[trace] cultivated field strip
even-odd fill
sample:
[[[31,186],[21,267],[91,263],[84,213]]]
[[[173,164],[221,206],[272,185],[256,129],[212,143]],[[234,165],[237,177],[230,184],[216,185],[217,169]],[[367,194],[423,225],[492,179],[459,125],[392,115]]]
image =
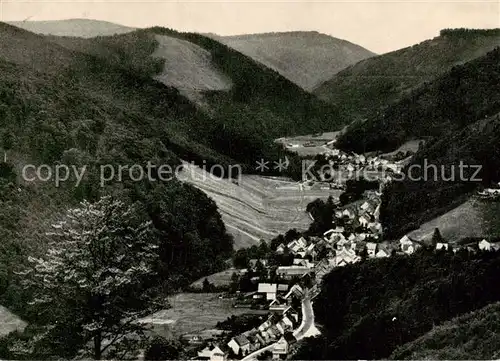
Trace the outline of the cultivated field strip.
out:
[[[203,191],[216,202],[220,212],[228,230],[235,239],[235,248],[248,247],[258,243],[261,239],[269,240],[293,228],[300,230],[306,230],[312,221],[305,210],[308,203],[318,198],[326,199],[329,195],[338,196],[340,191],[332,190],[306,190],[299,183],[280,178],[263,177],[255,175],[242,175],[238,185],[229,180],[213,178],[205,170],[188,163],[184,163],[184,171],[180,174],[180,179],[193,185]]]

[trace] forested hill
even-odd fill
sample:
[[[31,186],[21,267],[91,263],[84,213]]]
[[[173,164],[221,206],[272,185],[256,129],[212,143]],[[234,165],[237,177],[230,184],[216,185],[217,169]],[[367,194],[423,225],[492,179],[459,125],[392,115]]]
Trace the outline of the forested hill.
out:
[[[126,171],[120,181],[117,175],[101,188],[100,165],[113,167],[138,165],[145,168],[148,161],[155,165],[179,166],[181,159],[203,158],[215,162],[232,162],[229,158],[201,144],[187,133],[178,130],[180,124],[209,123],[210,119],[176,90],[154,80],[147,74],[155,62],[142,62],[142,72],[123,59],[130,59],[125,55],[114,62],[58,45],[49,39],[5,24],[0,24],[0,146],[7,159],[0,167],[0,303],[30,321],[37,318],[26,304],[29,297],[20,285],[16,270],[26,264],[28,256],[36,257],[46,251],[48,241],[44,236],[53,221],[84,199],[92,202],[109,193],[125,203],[136,203],[144,216],[152,221],[161,241],[160,253],[161,283],[169,293],[185,286],[202,276],[221,269],[232,250],[232,239],[227,233],[216,206],[203,192],[174,180],[162,182],[134,181]],[[80,168],[87,166],[85,176],[79,186],[75,187],[75,176],[57,186],[53,180],[24,182],[20,170],[26,164],[54,166],[59,163]]]
[[[488,360],[498,359],[500,356],[500,336],[498,332],[498,325],[500,321],[500,304],[497,302],[481,309],[455,318],[436,327],[424,335],[414,341],[404,345],[395,350],[390,359],[399,360],[414,360],[418,359],[449,360],[463,360],[467,359]]]
[[[181,138],[192,140],[243,164],[255,164],[255,160],[262,157],[276,159],[278,154],[272,141],[279,137],[297,134],[306,134],[340,128],[346,121],[336,107],[318,99],[276,72],[231,48],[211,38],[196,33],[180,33],[170,29],[156,27],[114,36],[89,39],[62,37],[48,37],[49,40],[68,49],[86,53],[119,67],[126,67],[179,90],[201,113],[198,117],[176,122],[175,129]],[[194,151],[195,155],[202,153]]]
[[[292,359],[326,360],[357,359],[384,359],[389,357],[393,351],[400,347],[393,355],[398,359],[413,356],[418,359],[432,354],[436,360],[439,353],[417,351],[427,348],[461,347],[466,341],[453,332],[447,323],[440,329],[448,329],[448,334],[437,330],[413,344],[404,345],[417,339],[447,321],[500,300],[500,293],[495,281],[500,268],[500,252],[489,252],[473,255],[464,250],[457,253],[424,249],[411,256],[395,256],[383,259],[374,259],[335,269],[324,278],[321,292],[314,302],[315,320],[321,327],[322,336],[305,340]],[[468,344],[471,350],[457,349],[457,353],[449,352],[445,356],[460,355],[459,359],[466,359],[481,355],[480,343],[476,345]],[[470,317],[458,319],[459,323],[469,320],[474,327]],[[472,335],[462,328],[459,335]],[[485,317],[485,327],[491,326]],[[438,335],[446,339],[431,338]]]
[[[462,129],[478,120],[496,113],[500,110],[500,47],[487,54],[462,65],[456,66],[438,78],[411,91],[396,103],[387,107],[381,114],[372,116],[364,122],[358,122],[349,127],[345,133],[340,137],[337,143],[339,147],[359,152],[376,150],[391,151],[409,139],[438,138]]]
[[[447,71],[452,67],[482,56],[500,44],[500,29],[485,30],[463,29],[446,29],[441,31],[439,36],[415,45],[399,50],[364,60],[340,72],[317,88],[314,92],[319,97],[339,106],[353,119],[371,118],[384,111],[386,106],[397,101],[411,89]]]
[[[317,86],[348,66],[354,64],[375,54],[364,48],[351,42],[314,31],[292,31],[290,32],[281,32],[227,36],[214,36],[215,39],[275,70],[307,91],[311,91]]]
[[[486,55],[463,65],[457,66],[434,81],[424,85],[413,91],[402,100],[388,108],[383,115],[352,126],[339,140],[339,146],[357,151],[372,150],[391,150],[409,139],[426,139],[426,143],[403,172],[408,175],[411,169],[411,179],[407,177],[401,181],[391,183],[384,192],[384,199],[381,215],[388,238],[397,238],[418,227],[423,223],[446,212],[464,200],[464,196],[480,185],[487,185],[500,180],[499,138],[500,86],[500,47]],[[473,180],[474,168],[469,168],[466,172],[467,181],[461,179],[458,170],[461,161],[468,166],[478,166],[482,168]],[[438,170],[424,178],[425,163],[433,165]],[[412,165],[420,165],[419,169]],[[454,179],[449,179],[454,174]]]

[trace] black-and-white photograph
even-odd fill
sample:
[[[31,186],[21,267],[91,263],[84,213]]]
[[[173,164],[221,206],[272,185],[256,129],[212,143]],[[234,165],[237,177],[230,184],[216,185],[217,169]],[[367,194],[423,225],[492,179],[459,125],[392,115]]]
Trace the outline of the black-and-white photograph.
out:
[[[295,360],[500,360],[500,0],[0,0],[0,360],[193,360],[220,361]]]

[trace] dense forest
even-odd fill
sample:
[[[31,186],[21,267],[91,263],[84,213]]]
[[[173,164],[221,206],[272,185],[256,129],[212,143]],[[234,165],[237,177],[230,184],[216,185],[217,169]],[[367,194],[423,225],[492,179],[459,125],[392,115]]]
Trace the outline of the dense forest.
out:
[[[360,121],[373,118],[384,113],[386,108],[404,98],[410,90],[434,79],[438,76],[448,71],[454,66],[468,62],[489,52],[500,44],[500,29],[483,30],[467,29],[444,29],[439,36],[408,47],[364,60],[343,70],[314,90],[314,94],[338,106],[349,119]]]
[[[394,351],[390,358],[395,360],[426,359],[454,360],[475,359],[479,360],[498,359],[499,354],[500,341],[498,331],[498,324],[500,321],[500,305],[498,302],[489,305],[477,311],[462,315],[433,328],[431,331],[413,341],[398,348]]]
[[[433,327],[462,314],[479,309],[489,304],[500,300],[500,293],[495,281],[500,268],[500,253],[490,252],[473,255],[464,250],[455,253],[445,251],[437,252],[423,248],[410,257],[406,256],[395,256],[384,259],[368,260],[361,263],[335,269],[324,278],[321,293],[314,302],[315,318],[322,330],[321,336],[305,340],[303,344],[293,356],[293,359],[377,359],[389,357],[395,349],[429,332]],[[395,355],[404,358],[408,354],[403,346]],[[455,335],[448,332],[445,337],[452,339]],[[473,353],[467,353],[465,359]]]
[[[376,150],[389,151],[393,150],[408,140],[426,138],[438,138],[462,129],[478,120],[497,113],[500,109],[500,90],[498,86],[500,79],[500,47],[486,55],[465,64],[454,67],[444,75],[413,90],[397,103],[389,107],[379,115],[375,115],[364,122],[360,122],[350,127],[338,140],[339,148],[360,152]]]

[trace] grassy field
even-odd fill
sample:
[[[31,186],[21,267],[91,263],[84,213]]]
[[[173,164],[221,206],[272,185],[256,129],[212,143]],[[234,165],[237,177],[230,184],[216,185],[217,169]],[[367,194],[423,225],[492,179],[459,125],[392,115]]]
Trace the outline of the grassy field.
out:
[[[451,242],[455,242],[465,237],[479,237],[491,235],[500,235],[500,202],[483,202],[473,197],[464,203],[441,216],[423,224],[420,228],[409,233],[409,236],[418,240],[431,241],[435,227],[439,228],[442,235],[445,239]]]
[[[17,330],[15,329],[22,330],[27,324],[19,318],[8,310],[2,306],[0,306],[0,337],[4,336],[11,332]]]
[[[339,190],[303,189],[298,183],[282,179],[263,177],[255,175],[242,175],[238,185],[226,180],[214,179],[201,169],[185,163],[185,170],[181,175],[181,179],[195,186],[203,191],[216,202],[228,230],[235,237],[235,249],[244,248],[258,243],[260,239],[269,240],[293,228],[300,230],[305,230],[309,227],[311,220],[305,210],[308,203],[318,198],[326,199],[331,195],[337,198],[340,194]]]
[[[216,273],[200,279],[192,283],[191,286],[197,288],[201,289],[203,282],[205,278],[212,284],[217,287],[226,286],[230,285],[233,273],[241,274],[240,270],[232,268],[220,272]]]
[[[203,330],[213,329],[219,321],[223,321],[232,315],[239,315],[247,313],[265,314],[266,311],[251,310],[247,308],[232,308],[232,299],[219,299],[220,294],[210,293],[211,294],[199,293],[182,293],[169,298],[171,308],[164,310],[158,312],[148,318],[154,326],[154,331],[166,337],[178,337],[185,334],[196,332]]]

